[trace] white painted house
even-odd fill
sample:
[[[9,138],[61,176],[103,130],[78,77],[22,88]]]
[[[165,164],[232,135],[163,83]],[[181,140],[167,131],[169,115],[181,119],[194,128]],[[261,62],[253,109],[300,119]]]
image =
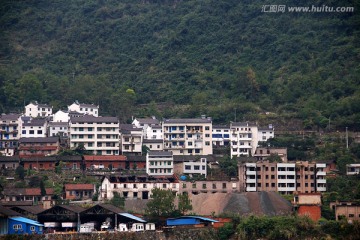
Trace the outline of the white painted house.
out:
[[[67,137],[68,135],[68,122],[49,122],[49,126],[48,128],[49,132],[49,136],[52,137],[56,136]]]
[[[25,107],[25,116],[29,116],[34,118],[39,117],[44,117],[51,116],[52,114],[52,107],[46,104],[39,104],[39,103],[35,101],[36,102],[31,102],[27,105]]]
[[[68,111],[83,113],[83,114],[90,115],[97,117],[98,117],[99,113],[99,107],[98,105],[90,104],[78,103],[80,102],[76,101],[74,103],[68,106]]]
[[[47,137],[47,126],[48,124],[46,119],[44,118],[34,118],[27,122],[22,122],[21,124],[21,128],[20,137],[23,138],[31,138],[29,137],[36,138]]]
[[[143,137],[143,133],[142,128],[138,128],[135,126],[131,124],[120,124],[120,149],[122,154],[133,155],[141,155],[142,153]]]
[[[173,153],[169,151],[150,151],[147,153],[146,160],[146,173],[151,176],[156,176],[173,175],[174,171],[174,164]]]
[[[144,129],[143,130],[143,139],[163,139],[162,129],[160,121],[158,120],[154,117],[151,118],[135,118],[132,123],[135,127]]]
[[[20,137],[19,138],[20,135],[18,131],[19,127],[19,124],[20,114],[4,114],[0,115],[0,155],[9,156],[13,156],[18,145],[18,141]]]

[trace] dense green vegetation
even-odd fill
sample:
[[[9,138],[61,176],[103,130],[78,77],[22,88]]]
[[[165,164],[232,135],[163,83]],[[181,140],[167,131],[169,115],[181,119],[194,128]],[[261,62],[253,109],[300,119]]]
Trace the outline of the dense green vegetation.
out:
[[[275,4],[267,1],[207,0],[194,1],[186,0],[136,0],[16,1],[4,0],[0,6],[0,111],[18,111],[31,100],[50,103],[56,108],[64,107],[76,100],[100,104],[102,114],[118,115],[124,123],[133,115],[141,116],[154,114],[160,117],[193,117],[205,114],[213,117],[215,122],[226,122],[235,118],[235,110],[238,119],[257,119],[259,113],[270,111],[279,115],[303,120],[305,128],[326,127],[330,117],[333,128],[347,126],[351,129],[359,129],[360,116],[359,59],[360,50],[359,33],[360,20],[358,12],[359,2],[354,0],[334,1],[303,1],[285,0],[280,3],[289,6],[348,6],[356,8],[354,13],[261,13],[263,4]]]

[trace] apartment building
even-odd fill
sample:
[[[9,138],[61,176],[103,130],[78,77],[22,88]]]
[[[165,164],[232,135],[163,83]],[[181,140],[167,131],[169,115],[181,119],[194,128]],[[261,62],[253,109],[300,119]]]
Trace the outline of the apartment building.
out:
[[[99,200],[112,199],[115,192],[119,193],[121,197],[132,199],[150,199],[152,189],[157,188],[166,190],[170,190],[178,194],[180,188],[178,179],[174,175],[168,176],[134,176],[131,175],[127,176],[116,176],[104,177],[101,184],[100,189]]]
[[[227,126],[214,125],[212,129],[212,142],[213,146],[228,146],[230,143],[230,128],[231,127]]]
[[[143,145],[147,147],[150,151],[156,150],[157,151],[161,151],[163,150],[164,142],[163,144],[163,139],[143,139]]]
[[[67,137],[68,135],[68,122],[49,122],[48,126],[48,136],[54,136]]]
[[[85,116],[71,118],[69,122],[69,136],[70,148],[75,148],[82,143],[86,150],[91,151],[95,154],[100,155],[119,155],[119,120],[115,117],[95,117],[91,115],[83,115]]]
[[[212,154],[212,120],[209,118],[202,117],[204,118],[190,119],[166,119],[163,123],[164,145],[164,150],[172,151],[174,155],[207,155]]]
[[[131,124],[120,124],[120,149],[122,154],[125,155],[141,155],[142,153],[143,137],[143,133],[142,128],[138,128]]]
[[[239,166],[239,174],[240,190],[249,192],[256,191],[276,191],[282,194],[291,194],[295,192],[303,193],[326,192],[326,180],[325,178],[326,174],[325,170],[326,168],[326,164],[320,163],[299,162],[293,163],[280,163],[265,161],[260,161],[256,162],[251,162],[241,163]]]
[[[347,164],[346,167],[346,175],[358,175],[360,172],[360,164]]]
[[[230,151],[231,157],[248,156],[253,156],[256,150],[256,148],[258,144],[258,128],[255,124],[247,122],[231,122],[230,125]]]
[[[25,116],[29,116],[34,118],[39,117],[44,117],[51,116],[52,114],[52,106],[50,106],[46,104],[39,104],[36,100],[35,102],[31,102],[27,105],[25,107]]]
[[[147,153],[146,162],[146,173],[151,176],[173,175],[174,171],[173,172],[174,164],[173,153],[169,151],[150,151]]]
[[[15,153],[16,149],[18,145],[19,134],[18,132],[19,126],[19,122],[20,114],[2,114],[0,117],[0,155],[9,156],[13,156]]]
[[[99,113],[99,107],[98,105],[90,104],[78,103],[80,102],[76,101],[74,103],[68,106],[68,111],[71,112],[76,112],[81,113],[87,115],[91,115],[95,117],[98,117]]]

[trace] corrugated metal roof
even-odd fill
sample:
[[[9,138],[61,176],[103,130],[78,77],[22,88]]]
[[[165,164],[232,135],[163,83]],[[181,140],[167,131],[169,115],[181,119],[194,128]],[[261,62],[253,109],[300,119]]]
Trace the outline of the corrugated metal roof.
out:
[[[119,215],[132,219],[136,221],[144,223],[146,222],[145,220],[131,214],[127,213],[119,213]]]
[[[0,215],[9,216],[20,216],[21,214],[15,211],[8,208],[4,207],[0,205]]]
[[[38,226],[44,226],[44,225],[38,222],[27,218],[21,217],[10,217],[11,220],[22,222]]]

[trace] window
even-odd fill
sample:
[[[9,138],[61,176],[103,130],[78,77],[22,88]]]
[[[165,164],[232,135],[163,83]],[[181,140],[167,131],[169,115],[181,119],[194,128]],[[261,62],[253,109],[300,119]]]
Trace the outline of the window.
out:
[[[205,134],[205,137],[210,137],[210,134]]]
[[[210,142],[208,141],[206,141],[205,144],[206,146],[210,146]]]
[[[29,130],[29,134],[34,134],[34,130]]]
[[[167,187],[166,184],[163,184],[163,188],[166,188]]]
[[[194,170],[200,170],[200,166],[194,166]]]
[[[222,183],[222,188],[225,189],[226,189],[226,183]]]
[[[22,130],[22,134],[26,134],[26,130]]]
[[[209,130],[209,126],[205,126],[205,130]]]
[[[93,143],[88,143],[88,147],[93,147]]]
[[[185,165],[185,170],[191,170],[191,166],[189,165]]]

